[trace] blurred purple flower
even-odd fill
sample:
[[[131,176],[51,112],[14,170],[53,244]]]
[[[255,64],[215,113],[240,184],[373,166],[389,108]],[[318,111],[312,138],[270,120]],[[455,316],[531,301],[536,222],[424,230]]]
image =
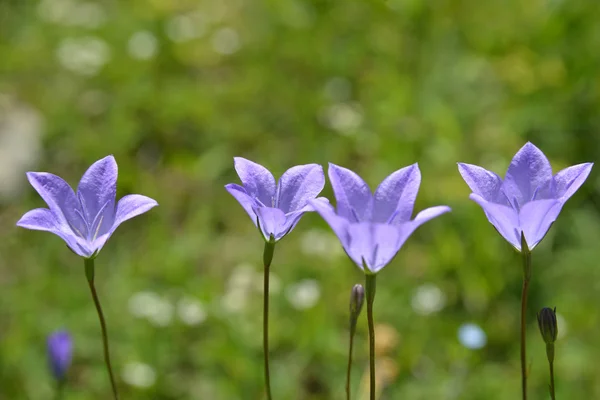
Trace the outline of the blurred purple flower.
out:
[[[253,221],[260,229],[266,241],[272,241],[277,242],[292,230],[305,212],[314,211],[313,207],[309,205],[308,201],[314,199],[323,189],[325,182],[322,166],[315,164],[311,164],[296,166],[289,169],[284,173],[276,184],[274,177],[267,169],[256,163],[240,157],[234,157],[235,168],[244,186],[229,184],[225,186],[226,190],[238,201]],[[316,200],[327,202],[323,197]]]
[[[361,270],[366,267],[370,273],[376,273],[390,262],[414,230],[422,224],[450,210],[448,206],[437,206],[423,210],[411,221],[411,216],[421,180],[420,170],[417,164],[400,169],[384,179],[373,194],[367,184],[355,173],[347,169],[330,163],[328,172],[337,203],[337,211],[329,204],[316,201],[310,203],[330,226],[338,237],[347,254]]]
[[[569,167],[553,175],[549,161],[540,149],[528,142],[519,150],[510,163],[504,180],[494,173],[478,166],[458,162],[459,172],[472,191],[470,198],[482,207],[488,219],[501,235],[518,250],[521,251],[521,232],[524,235],[528,248],[533,249],[543,238],[567,201],[586,180],[591,171],[593,163],[584,163]]]
[[[47,349],[50,368],[56,380],[64,380],[67,372],[71,364],[73,345],[71,335],[66,331],[57,331],[50,335],[47,340]]]
[[[155,200],[141,195],[127,195],[116,204],[116,187],[118,172],[117,164],[113,156],[107,156],[93,164],[84,174],[75,193],[63,179],[53,174],[42,172],[28,172],[27,177],[30,183],[50,208],[40,208],[28,211],[16,224],[24,228],[51,232],[61,237],[76,254],[86,258],[91,258],[96,256],[108,239],[122,222],[141,214],[158,205]]]

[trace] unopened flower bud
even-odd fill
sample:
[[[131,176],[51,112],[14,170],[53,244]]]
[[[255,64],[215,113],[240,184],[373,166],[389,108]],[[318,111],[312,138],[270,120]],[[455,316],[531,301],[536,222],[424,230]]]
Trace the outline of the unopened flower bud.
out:
[[[350,304],[350,310],[351,318],[357,319],[361,312],[364,301],[365,293],[363,286],[360,284],[356,284],[352,289],[351,293]]]
[[[71,364],[72,356],[72,339],[68,332],[64,331],[57,331],[49,336],[47,340],[47,345],[48,357],[50,368],[55,378],[60,381],[64,380],[67,372]]]
[[[537,315],[539,329],[543,339],[546,344],[552,344],[556,341],[558,332],[556,314],[556,308],[552,309],[547,307],[543,307]]]

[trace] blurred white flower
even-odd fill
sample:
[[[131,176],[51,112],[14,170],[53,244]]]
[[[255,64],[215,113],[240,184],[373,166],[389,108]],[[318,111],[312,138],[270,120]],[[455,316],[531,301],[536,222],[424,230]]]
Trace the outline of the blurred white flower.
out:
[[[242,263],[234,268],[229,278],[227,285],[229,289],[249,289],[253,285],[255,278],[256,273],[254,267],[250,264],[246,263]]]
[[[320,119],[323,124],[336,131],[343,134],[350,134],[355,132],[357,128],[359,128],[363,120],[363,114],[362,109],[359,104],[353,103],[337,103],[325,108],[321,113]]]
[[[42,123],[42,116],[38,111],[27,105],[16,102],[9,97],[0,93],[0,201],[14,197],[27,182],[23,178],[26,171],[30,170],[35,164],[40,155],[41,149]]]
[[[446,302],[446,297],[440,288],[432,284],[425,284],[418,287],[414,293],[411,302],[412,307],[415,312],[422,315],[428,315],[442,310]]]
[[[239,50],[240,46],[241,46],[239,37],[237,31],[229,27],[225,27],[218,30],[212,35],[211,42],[213,48],[217,53],[225,55],[229,55],[234,53]]]
[[[248,289],[235,288],[229,290],[222,296],[221,300],[221,304],[223,308],[226,312],[233,313],[237,313],[242,311],[246,308],[248,296]]]
[[[154,369],[149,365],[144,363],[138,362],[128,362],[124,367],[122,371],[122,379],[128,384],[140,388],[148,388],[155,384],[156,378],[156,373]]]
[[[175,42],[183,42],[203,36],[207,30],[208,21],[204,14],[199,12],[192,12],[194,13],[185,14],[173,17],[166,23],[166,32],[168,37]]]
[[[311,229],[303,234],[301,238],[301,249],[304,254],[311,256],[318,256],[330,260],[340,256],[344,254],[343,249],[339,244],[339,241],[335,235],[319,229]]]
[[[206,320],[207,314],[203,305],[200,301],[195,298],[191,297],[184,297],[178,301],[177,306],[177,311],[178,315],[182,322],[188,325],[196,325],[200,324]]]
[[[101,26],[106,21],[106,15],[105,11],[100,4],[93,2],[82,2],[70,0],[42,0],[39,4],[37,9],[39,17],[48,22],[70,26],[78,26],[91,29]]]
[[[88,36],[79,38],[67,38],[62,40],[56,52],[57,58],[63,67],[79,74],[89,76],[97,74],[102,67],[108,62],[110,55],[110,49],[104,41],[95,37]]]
[[[302,280],[295,284],[289,286],[286,291],[286,297],[292,306],[297,309],[300,310],[308,309],[314,307],[319,301],[321,294],[321,290],[318,281],[310,279]]]
[[[174,310],[173,305],[168,300],[153,292],[148,291],[136,292],[131,296],[128,302],[128,308],[131,314],[139,318],[146,318],[148,321],[157,326],[167,326],[172,322]]]
[[[155,36],[151,32],[147,31],[138,31],[131,36],[128,43],[128,50],[130,55],[134,58],[141,60],[146,60],[150,59],[154,57],[157,51],[158,47],[158,42]]]
[[[469,349],[481,349],[486,345],[487,341],[487,337],[484,331],[477,324],[471,323],[467,323],[460,326],[458,330],[458,338],[461,344],[465,347]]]

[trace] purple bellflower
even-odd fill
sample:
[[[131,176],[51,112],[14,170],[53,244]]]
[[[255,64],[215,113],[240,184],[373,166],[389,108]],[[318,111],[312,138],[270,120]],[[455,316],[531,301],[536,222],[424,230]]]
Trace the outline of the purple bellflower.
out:
[[[472,191],[470,198],[482,207],[489,221],[512,246],[522,252],[521,237],[523,235],[529,251],[533,249],[543,238],[567,201],[586,180],[591,171],[593,163],[584,163],[569,167],[553,175],[550,163],[542,151],[529,141],[519,150],[510,163],[504,180],[494,173],[476,165],[458,163],[459,172]]]
[[[229,184],[224,187],[241,205],[261,232],[267,242],[277,242],[292,230],[305,212],[314,211],[308,201],[314,199],[323,189],[325,182],[322,166],[315,164],[300,165],[288,169],[276,183],[274,177],[265,167],[241,157],[234,157],[234,166],[243,185]],[[323,197],[316,200],[327,202]]]
[[[73,346],[72,339],[69,333],[65,331],[57,331],[48,336],[47,345],[48,358],[51,371],[56,380],[60,381],[64,380],[67,372],[71,364],[72,358],[72,350]]]
[[[450,210],[448,206],[437,206],[422,210],[412,221],[411,218],[421,179],[420,169],[416,164],[400,169],[384,179],[373,194],[367,184],[355,173],[350,170],[330,163],[328,173],[337,203],[337,211],[328,203],[310,201],[314,208],[330,226],[339,239],[344,249],[353,262],[367,274],[374,274],[378,272],[392,260],[409,236],[422,224]]]
[[[42,172],[28,172],[27,177],[30,183],[50,208],[40,208],[28,211],[16,224],[24,228],[51,232],[62,238],[75,253],[85,258],[94,258],[119,225],[123,222],[145,212],[159,204],[155,200],[141,195],[129,195],[116,202],[116,189],[118,170],[114,156],[107,156],[93,164],[84,174],[75,193],[66,181],[54,174]]]

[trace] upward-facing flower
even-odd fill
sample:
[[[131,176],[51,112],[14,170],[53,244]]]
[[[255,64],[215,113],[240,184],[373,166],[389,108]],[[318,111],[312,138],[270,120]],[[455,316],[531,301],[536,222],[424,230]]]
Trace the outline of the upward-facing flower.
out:
[[[42,172],[30,172],[26,174],[30,183],[50,208],[40,208],[29,211],[18,221],[17,225],[28,229],[48,231],[61,237],[75,253],[85,258],[94,258],[119,225],[123,222],[145,212],[158,205],[155,200],[141,195],[129,195],[116,202],[116,187],[118,172],[116,161],[113,156],[107,156],[93,164],[84,174],[75,193],[66,181],[54,174]]]
[[[585,181],[590,173],[593,163],[584,163],[569,167],[553,175],[549,161],[540,149],[528,142],[519,150],[510,163],[504,180],[494,173],[478,166],[458,162],[459,170],[463,178],[473,192],[469,197],[482,207],[488,219],[501,235],[518,250],[521,251],[521,234],[523,233],[529,250],[533,249],[543,238],[567,201]]]
[[[56,380],[60,381],[64,380],[67,372],[71,364],[72,358],[72,350],[73,346],[70,334],[66,331],[58,331],[48,336],[47,343],[48,360],[52,373]]]
[[[331,227],[339,239],[347,254],[360,269],[367,268],[366,273],[376,273],[389,263],[415,229],[424,223],[451,210],[446,206],[437,206],[423,210],[411,221],[414,205],[420,184],[421,174],[417,164],[400,169],[384,179],[373,194],[367,184],[355,173],[350,170],[330,163],[328,172],[337,203],[337,210],[327,203],[312,201],[312,205]]]
[[[229,184],[225,186],[226,190],[238,201],[253,221],[260,229],[266,241],[278,241],[294,228],[304,213],[313,210],[308,201],[315,198],[323,189],[325,182],[322,166],[315,164],[311,164],[296,166],[289,169],[283,174],[277,184],[271,173],[261,165],[240,157],[234,157],[235,168],[244,186]],[[319,201],[327,200],[320,198]]]

